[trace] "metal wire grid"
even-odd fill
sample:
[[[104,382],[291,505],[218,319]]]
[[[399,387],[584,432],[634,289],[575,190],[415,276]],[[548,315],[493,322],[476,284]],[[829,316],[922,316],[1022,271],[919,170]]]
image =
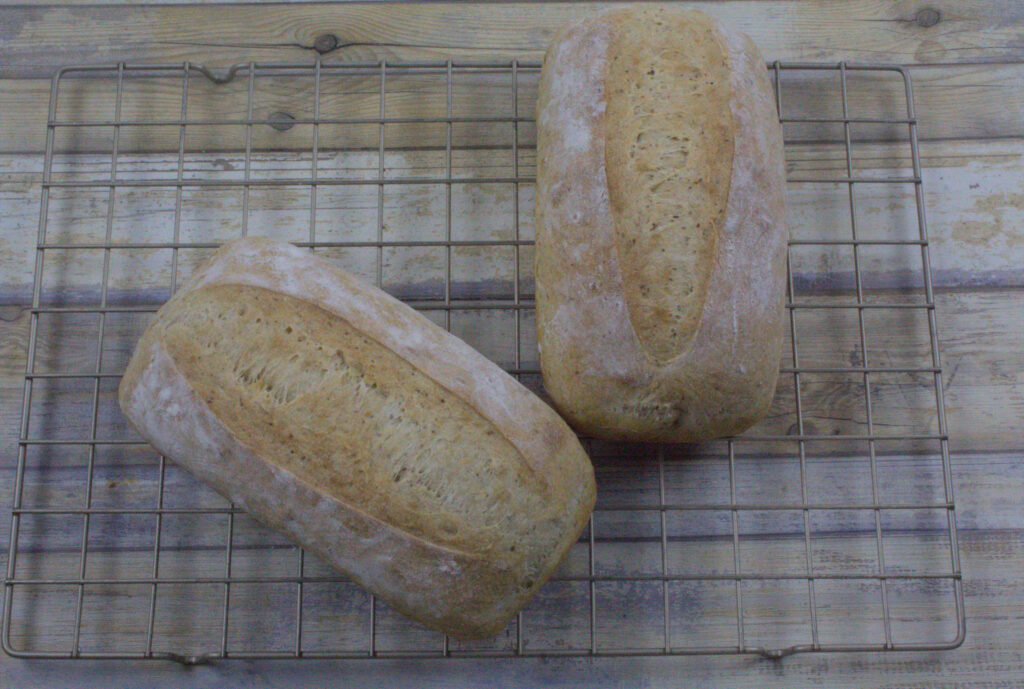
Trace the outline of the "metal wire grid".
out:
[[[444,325],[450,329],[453,311],[499,309],[514,312],[514,374],[521,377],[539,373],[522,362],[522,314],[534,308],[531,296],[520,291],[520,251],[533,242],[520,236],[520,186],[535,181],[520,174],[520,126],[533,120],[520,116],[520,76],[539,72],[539,64],[518,63],[316,64],[244,64],[219,75],[197,64],[128,66],[68,67],[57,72],[51,86],[31,316],[8,565],[4,584],[3,649],[12,656],[56,658],[165,658],[191,664],[221,657],[396,657],[691,654],[745,653],[774,658],[805,651],[875,651],[951,649],[964,641],[965,621],[928,242],[911,80],[903,67],[882,65],[770,63],[781,121],[842,125],[847,174],[836,177],[789,177],[788,182],[846,185],[851,216],[851,237],[820,240],[791,240],[789,249],[803,245],[852,247],[856,301],[796,300],[793,274],[790,270],[788,305],[793,366],[780,369],[795,382],[796,434],[747,436],[727,440],[728,499],[704,504],[671,502],[667,497],[666,447],[657,448],[658,503],[599,507],[580,543],[586,547],[586,573],[555,578],[585,585],[589,642],[569,647],[536,648],[524,643],[525,613],[518,615],[510,648],[462,649],[439,634],[435,649],[381,649],[377,642],[377,601],[370,596],[364,649],[354,651],[303,648],[303,585],[335,581],[332,577],[307,576],[305,553],[296,548],[295,574],[254,577],[232,575],[235,508],[165,508],[166,459],[159,457],[156,504],[152,508],[112,509],[93,506],[93,486],[97,447],[143,445],[132,438],[98,437],[97,422],[101,381],[121,375],[102,371],[102,354],[108,314],[155,311],[158,306],[109,303],[111,252],[120,249],[171,249],[171,291],[178,285],[179,249],[214,248],[220,243],[181,240],[183,190],[193,187],[242,188],[241,234],[249,232],[250,189],[274,185],[309,186],[309,240],[295,243],[312,249],[334,247],[375,249],[376,283],[383,284],[383,252],[390,247],[439,247],[445,251],[444,299],[412,300],[420,311],[442,311]],[[264,75],[293,75],[314,80],[314,117],[290,122],[312,125],[312,165],[308,179],[252,179],[253,126],[281,124],[276,119],[253,118],[254,81]],[[296,592],[294,645],[290,651],[229,650],[228,627],[233,583],[293,583]],[[160,586],[214,584],[223,587],[219,648],[195,655],[153,649]],[[81,649],[83,602],[87,586],[145,584],[150,591],[144,651],[89,652]],[[91,517],[110,514],[153,515],[152,576],[127,579],[96,579],[85,576]],[[712,646],[680,646],[672,644],[669,586],[677,582],[734,583],[736,643]],[[161,534],[165,515],[226,514],[228,523],[223,576],[171,578],[160,574]],[[749,644],[745,638],[744,582],[806,581],[810,635],[809,643],[780,646]],[[878,570],[871,574],[816,573],[812,557],[811,512],[815,510],[858,510],[873,514]],[[937,441],[941,455],[944,500],[940,502],[884,502],[880,497],[875,443],[892,439]],[[949,571],[902,574],[886,563],[881,510],[945,510],[949,542]],[[741,567],[739,517],[753,511],[798,511],[802,516],[806,571],[796,575],[745,572]],[[662,610],[654,625],[662,627],[663,643],[645,647],[601,645],[596,589],[601,583],[648,582],[661,586]],[[678,576],[670,571],[668,519],[673,513],[724,511],[731,515],[732,573]],[[818,586],[830,580],[878,582],[885,635],[875,643],[833,644],[820,641]],[[867,442],[870,464],[871,502],[841,504],[809,501],[806,444],[814,441]],[[933,376],[938,432],[894,436],[875,433],[870,383],[873,374],[910,373]],[[801,499],[793,504],[743,503],[737,497],[737,444],[781,440],[797,442]],[[951,581],[956,633],[952,638],[906,644],[893,637],[888,588],[894,580]],[[80,516],[82,533],[77,575],[46,579],[18,577],[19,528],[26,515]],[[72,587],[77,591],[71,647],[65,650],[16,648],[10,635],[17,587]],[[867,434],[814,434],[805,428],[800,376],[815,373],[858,374],[864,381]],[[600,524],[618,513],[657,513],[660,525],[661,572],[624,576],[602,575],[595,565]],[[23,491],[29,447],[62,445],[88,448],[85,503],[80,509],[24,504]],[[856,309],[863,363],[848,367],[801,367],[795,311],[804,309]],[[869,364],[865,312],[874,309],[923,309],[927,313],[931,366],[894,368]],[[93,313],[99,317],[97,357],[91,373],[35,371],[39,316],[52,313]],[[92,381],[90,436],[65,440],[30,436],[30,419],[34,382],[48,378]],[[399,184],[443,185],[446,219],[444,240],[407,242],[384,239],[384,189]],[[452,187],[463,183],[512,185],[512,240],[454,240],[452,232]],[[860,249],[875,245],[903,245],[920,248],[924,303],[865,301]],[[324,241],[317,238],[317,189],[334,185],[369,185],[377,187],[376,238],[372,241]],[[913,184],[919,237],[912,240],[859,238],[855,210],[858,184]],[[112,241],[113,205],[118,188],[157,187],[174,189],[174,233],[170,242]],[[186,126],[235,124],[245,127],[244,179],[236,180],[184,177]],[[396,123],[445,125],[445,177],[389,177],[385,168],[385,126]],[[376,180],[331,179],[318,175],[319,127],[325,124],[378,126]],[[507,124],[512,130],[512,176],[463,178],[453,175],[453,125],[465,122]],[[48,198],[54,188],[108,189],[105,240],[100,243],[54,242],[47,237]],[[452,291],[452,250],[470,246],[512,247],[514,276],[511,299],[458,298]],[[43,305],[42,300],[44,257],[52,250],[101,253],[102,283],[98,306]],[[177,172],[173,181],[118,178],[118,144],[124,128],[160,125],[178,127]],[[54,135],[61,128],[109,127],[113,132],[109,178],[98,181],[53,181]],[[913,176],[878,178],[855,174],[850,125],[859,123],[907,126]],[[838,71],[842,96],[842,117],[783,118],[782,72],[789,70]],[[907,117],[850,117],[846,75],[855,71],[899,73],[905,87]],[[378,76],[380,115],[370,118],[321,118],[321,75]],[[181,105],[179,118],[139,121],[122,120],[122,97],[125,81],[135,76],[181,79]],[[389,117],[384,104],[389,75],[434,74],[446,95],[446,115],[432,118]],[[507,75],[513,110],[509,116],[460,118],[453,110],[453,76],[459,74]],[[113,120],[57,121],[61,81],[70,77],[117,79]],[[187,117],[190,83],[198,75],[218,84],[247,79],[247,110],[245,120],[191,120]]]

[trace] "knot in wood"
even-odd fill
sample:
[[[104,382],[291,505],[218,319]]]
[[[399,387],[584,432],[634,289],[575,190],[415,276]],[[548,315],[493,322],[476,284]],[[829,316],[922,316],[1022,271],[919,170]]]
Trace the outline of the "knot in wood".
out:
[[[937,24],[941,20],[941,15],[938,10],[930,8],[926,8],[919,11],[916,15],[915,20],[918,25],[924,28],[929,28]]]
[[[322,54],[330,52],[336,49],[339,44],[339,40],[337,36],[331,33],[325,33],[317,36],[314,40],[313,48],[319,53]]]
[[[278,131],[286,131],[290,129],[294,126],[294,117],[288,113],[281,111],[277,111],[270,114],[268,118],[269,122],[269,126]]]

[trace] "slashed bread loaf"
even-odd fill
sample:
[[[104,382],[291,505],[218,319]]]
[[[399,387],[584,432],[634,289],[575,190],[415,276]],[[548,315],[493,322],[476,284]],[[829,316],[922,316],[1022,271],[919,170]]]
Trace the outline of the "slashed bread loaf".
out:
[[[573,432],[546,404],[478,352],[395,299],[302,249],[253,237],[224,245],[156,315],[140,340],[119,388],[120,405],[129,420],[156,448],[266,524],[277,529],[421,624],[461,637],[480,637],[499,632],[552,572],[584,527],[596,500],[592,466]]]
[[[766,67],[752,41],[702,13],[636,7],[603,12],[561,32],[546,54],[539,88],[536,229],[536,290],[539,346],[545,387],[564,416],[577,428],[598,437],[640,440],[688,441],[739,433],[768,411],[776,384],[784,326],[786,242],[782,135]]]

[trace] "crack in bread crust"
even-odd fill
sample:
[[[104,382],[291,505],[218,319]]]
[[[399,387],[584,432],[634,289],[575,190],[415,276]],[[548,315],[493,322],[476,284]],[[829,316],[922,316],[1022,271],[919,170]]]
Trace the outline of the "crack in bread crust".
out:
[[[606,122],[616,124],[605,129],[605,164],[611,207],[614,214],[614,237],[631,324],[646,355],[661,364],[686,351],[699,327],[717,243],[729,197],[734,144],[728,52],[710,20],[696,13],[686,15],[650,10],[621,15],[620,22],[644,26],[643,33],[624,27],[614,33],[608,47],[606,84],[616,85],[607,92]]]
[[[634,5],[603,11],[562,31],[546,54],[538,91],[536,250],[536,293],[539,354],[545,387],[561,413],[577,429],[598,437],[620,440],[687,442],[739,433],[765,415],[771,405],[783,339],[786,264],[785,177],[781,129],[765,64],[752,40],[704,14]]]
[[[273,457],[275,464],[348,504],[358,505],[371,516],[439,545],[477,555],[483,542],[502,559],[520,560],[530,553],[516,552],[515,544],[528,539],[509,504],[524,500],[533,514],[544,514],[546,487],[532,474],[516,448],[479,412],[364,334],[318,306],[252,286],[220,285],[198,289],[182,297],[160,323],[161,340],[207,405],[237,436],[249,438],[260,456]]]

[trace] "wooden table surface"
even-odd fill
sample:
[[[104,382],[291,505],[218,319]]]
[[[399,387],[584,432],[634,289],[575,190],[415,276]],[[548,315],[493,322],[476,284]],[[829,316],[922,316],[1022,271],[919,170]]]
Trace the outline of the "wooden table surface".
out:
[[[902,64],[909,66],[915,89],[934,274],[967,616],[967,640],[959,650],[921,653],[803,654],[772,662],[748,656],[412,661],[226,661],[189,669],[161,661],[29,661],[0,656],[0,687],[363,686],[553,686],[924,687],[1020,687],[1024,681],[1024,309],[1024,6],[1012,0],[878,2],[857,0],[842,3],[793,0],[725,0],[683,3],[722,17],[753,36],[768,60]],[[64,64],[189,62],[218,67],[249,61],[366,61],[539,59],[555,30],[567,21],[597,11],[603,5],[556,3],[212,3],[157,3],[75,2],[31,2],[0,8],[0,504],[0,572],[6,571],[10,500],[15,473],[50,78]],[[845,171],[845,154],[833,131],[813,128],[795,134],[799,144],[787,158],[791,174]],[[123,143],[127,164],[141,174],[167,169],[178,134],[154,131]],[[863,134],[856,159],[859,169],[890,172],[906,165],[889,129]],[[862,421],[840,387],[829,387],[807,393],[830,410],[815,419],[822,433],[847,432]],[[792,230],[814,232],[836,209],[836,200],[808,193],[789,197]],[[859,201],[867,217],[902,219],[913,209],[885,194],[865,191]],[[103,143],[85,134],[71,143],[80,171],[103,165]],[[301,148],[294,131],[279,139],[281,154],[260,159],[268,171],[289,169],[289,147]],[[899,275],[886,273],[884,256],[864,264],[882,290],[900,288]],[[228,167],[238,148],[213,136],[200,145]],[[907,346],[909,333],[896,324],[885,328],[891,352]],[[883,399],[900,424],[920,422],[896,400]],[[177,94],[156,89],[149,97],[155,109],[170,107]],[[837,269],[834,258],[800,268],[811,277]],[[65,218],[85,229],[97,216],[81,208]],[[141,206],[128,216],[145,234],[145,222],[155,211]],[[883,99],[878,90],[850,98],[867,108]],[[809,346],[827,349],[829,332],[823,323]],[[411,152],[394,165],[420,169],[426,164]],[[83,114],[110,104],[87,98],[76,105]],[[813,110],[822,94],[804,90],[802,106]],[[408,208],[431,208],[411,190]],[[217,201],[205,201],[204,213],[216,216]],[[89,282],[88,267],[68,279]],[[468,169],[491,163],[466,159]]]

